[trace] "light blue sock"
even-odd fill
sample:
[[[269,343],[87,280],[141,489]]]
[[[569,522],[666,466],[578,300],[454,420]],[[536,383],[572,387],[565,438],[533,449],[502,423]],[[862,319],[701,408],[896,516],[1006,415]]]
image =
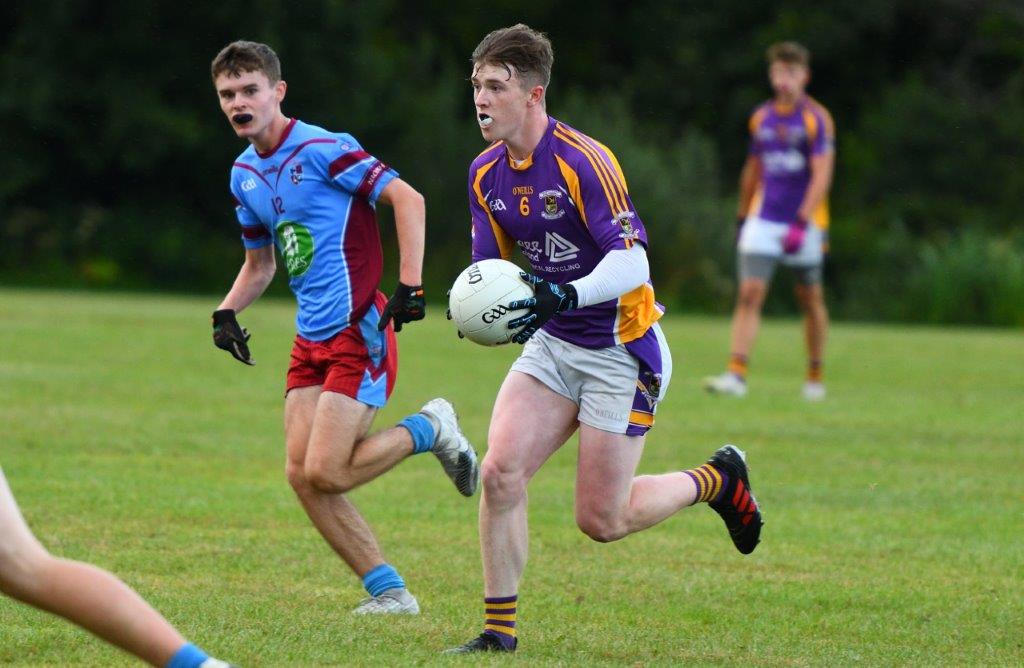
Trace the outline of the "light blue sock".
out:
[[[191,643],[186,643],[178,650],[166,665],[166,668],[197,668],[210,657],[207,654]]]
[[[403,419],[398,425],[407,429],[410,433],[412,437],[414,447],[413,454],[417,454],[430,451],[436,439],[436,435],[434,427],[429,419],[421,413],[416,413]]]
[[[363,585],[367,592],[372,596],[376,596],[389,589],[396,588],[405,588],[405,583],[394,567],[385,563],[376,567],[363,576]]]

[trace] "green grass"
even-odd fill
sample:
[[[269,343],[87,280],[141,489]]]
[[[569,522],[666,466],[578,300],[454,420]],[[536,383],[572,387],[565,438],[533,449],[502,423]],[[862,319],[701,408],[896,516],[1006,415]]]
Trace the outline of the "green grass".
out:
[[[1020,331],[878,327],[841,324],[833,328],[827,366],[829,401],[811,406],[799,398],[803,366],[801,335],[796,321],[767,322],[753,358],[751,394],[743,401],[714,399],[698,391],[699,378],[723,366],[729,324],[722,319],[670,318],[663,323],[675,356],[675,375],[649,440],[640,472],[658,472],[698,464],[724,441],[746,448],[767,523],[760,548],[749,558],[734,552],[716,515],[705,507],[685,510],[657,527],[614,544],[594,544],[576,529],[571,515],[576,448],[571,442],[543,468],[531,485],[531,556],[521,591],[521,651],[514,660],[540,664],[721,665],[1020,665],[1024,660],[1024,410],[1024,339]],[[291,302],[260,302],[244,314],[258,366],[247,369],[210,344],[210,299],[3,291],[0,296],[0,460],[30,525],[54,553],[108,567],[137,589],[197,644],[243,665],[373,665],[505,663],[502,659],[448,660],[436,653],[477,633],[482,615],[475,500],[459,498],[430,456],[412,459],[353,495],[424,608],[419,619],[361,619],[348,613],[364,592],[306,520],[283,477],[282,390],[293,327]],[[427,321],[403,331],[399,386],[376,425],[390,425],[434,395],[448,395],[461,410],[465,429],[482,451],[492,399],[516,348],[485,349],[459,340],[435,307]],[[130,659],[62,621],[4,599],[0,601],[0,664],[126,665]]]

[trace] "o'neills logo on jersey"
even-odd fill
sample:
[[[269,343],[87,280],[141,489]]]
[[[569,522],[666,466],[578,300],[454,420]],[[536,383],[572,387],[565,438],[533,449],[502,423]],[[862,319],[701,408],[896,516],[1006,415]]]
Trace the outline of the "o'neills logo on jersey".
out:
[[[560,200],[563,196],[562,192],[558,190],[547,190],[540,193],[538,196],[544,203],[544,208],[541,214],[544,219],[551,220],[555,220],[564,216],[565,211],[561,206]]]
[[[534,189],[532,185],[526,186],[517,186],[513,187],[512,192],[514,196],[531,195],[534,193]]]
[[[276,228],[282,255],[284,259],[289,276],[295,278],[304,275],[312,264],[314,245],[312,235],[306,227],[294,221],[281,221]]]

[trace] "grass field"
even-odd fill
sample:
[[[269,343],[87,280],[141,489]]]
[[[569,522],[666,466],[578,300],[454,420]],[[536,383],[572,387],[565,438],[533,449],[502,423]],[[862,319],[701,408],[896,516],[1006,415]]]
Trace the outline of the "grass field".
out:
[[[740,401],[703,396],[698,378],[721,369],[729,324],[722,319],[670,318],[663,322],[675,356],[675,375],[640,467],[644,473],[697,465],[726,440],[746,448],[767,521],[760,548],[748,558],[735,553],[716,514],[704,507],[689,509],[648,531],[610,545],[594,544],[575,528],[572,515],[574,443],[557,454],[531,484],[531,558],[520,594],[521,651],[514,660],[545,665],[1021,665],[1024,661],[1024,338],[1022,332],[835,325],[827,362],[828,401],[812,406],[799,399],[804,354],[796,321],[767,322],[755,353],[750,397]],[[212,346],[208,328],[212,299],[0,291],[0,462],[31,526],[54,553],[108,567],[136,588],[197,644],[241,665],[382,665],[503,663],[508,660],[439,658],[438,652],[477,633],[483,622],[475,501],[458,497],[431,456],[414,458],[353,495],[424,608],[420,618],[362,619],[348,613],[365,593],[309,525],[283,477],[282,392],[295,307],[287,301],[258,303],[240,319],[252,332],[257,367],[246,368]],[[481,453],[493,396],[516,348],[485,349],[460,340],[434,307],[429,319],[403,331],[399,387],[376,424],[390,425],[436,394],[453,399]],[[0,664],[125,665],[131,660],[66,623],[3,599],[0,603]]]

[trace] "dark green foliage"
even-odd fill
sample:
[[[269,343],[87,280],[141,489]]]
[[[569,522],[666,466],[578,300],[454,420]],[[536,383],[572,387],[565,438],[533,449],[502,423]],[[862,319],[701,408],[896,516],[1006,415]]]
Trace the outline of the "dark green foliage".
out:
[[[556,53],[549,112],[610,145],[622,162],[636,203],[653,236],[652,267],[661,300],[678,308],[728,312],[733,291],[732,226],[737,175],[746,151],[745,121],[753,106],[768,95],[763,51],[770,42],[787,37],[804,42],[814,54],[811,92],[832,110],[839,130],[830,285],[835,313],[851,317],[1013,324],[1024,320],[1011,272],[1021,265],[1020,198],[1024,185],[1024,12],[1015,1],[885,0],[773,3],[726,0],[718,3],[566,2],[525,10],[519,4],[352,2],[258,0],[202,5],[156,0],[114,4],[71,0],[42,3],[17,0],[0,7],[0,123],[4,128],[0,186],[0,276],[7,282],[129,287],[218,292],[228,287],[242,258],[226,185],[230,161],[242,148],[221,117],[208,76],[209,62],[220,47],[237,37],[266,41],[278,50],[289,89],[285,112],[326,127],[352,132],[372,152],[391,164],[428,199],[429,253],[425,278],[429,297],[437,298],[469,257],[466,166],[483,146],[472,118],[467,59],[477,41],[491,29],[522,20],[551,34]],[[945,263],[979,254],[998,263],[969,290],[939,290],[940,281],[910,280],[909,268],[950,276]],[[389,212],[381,224],[387,246],[395,247]],[[784,293],[772,298],[771,308],[794,308]]]

